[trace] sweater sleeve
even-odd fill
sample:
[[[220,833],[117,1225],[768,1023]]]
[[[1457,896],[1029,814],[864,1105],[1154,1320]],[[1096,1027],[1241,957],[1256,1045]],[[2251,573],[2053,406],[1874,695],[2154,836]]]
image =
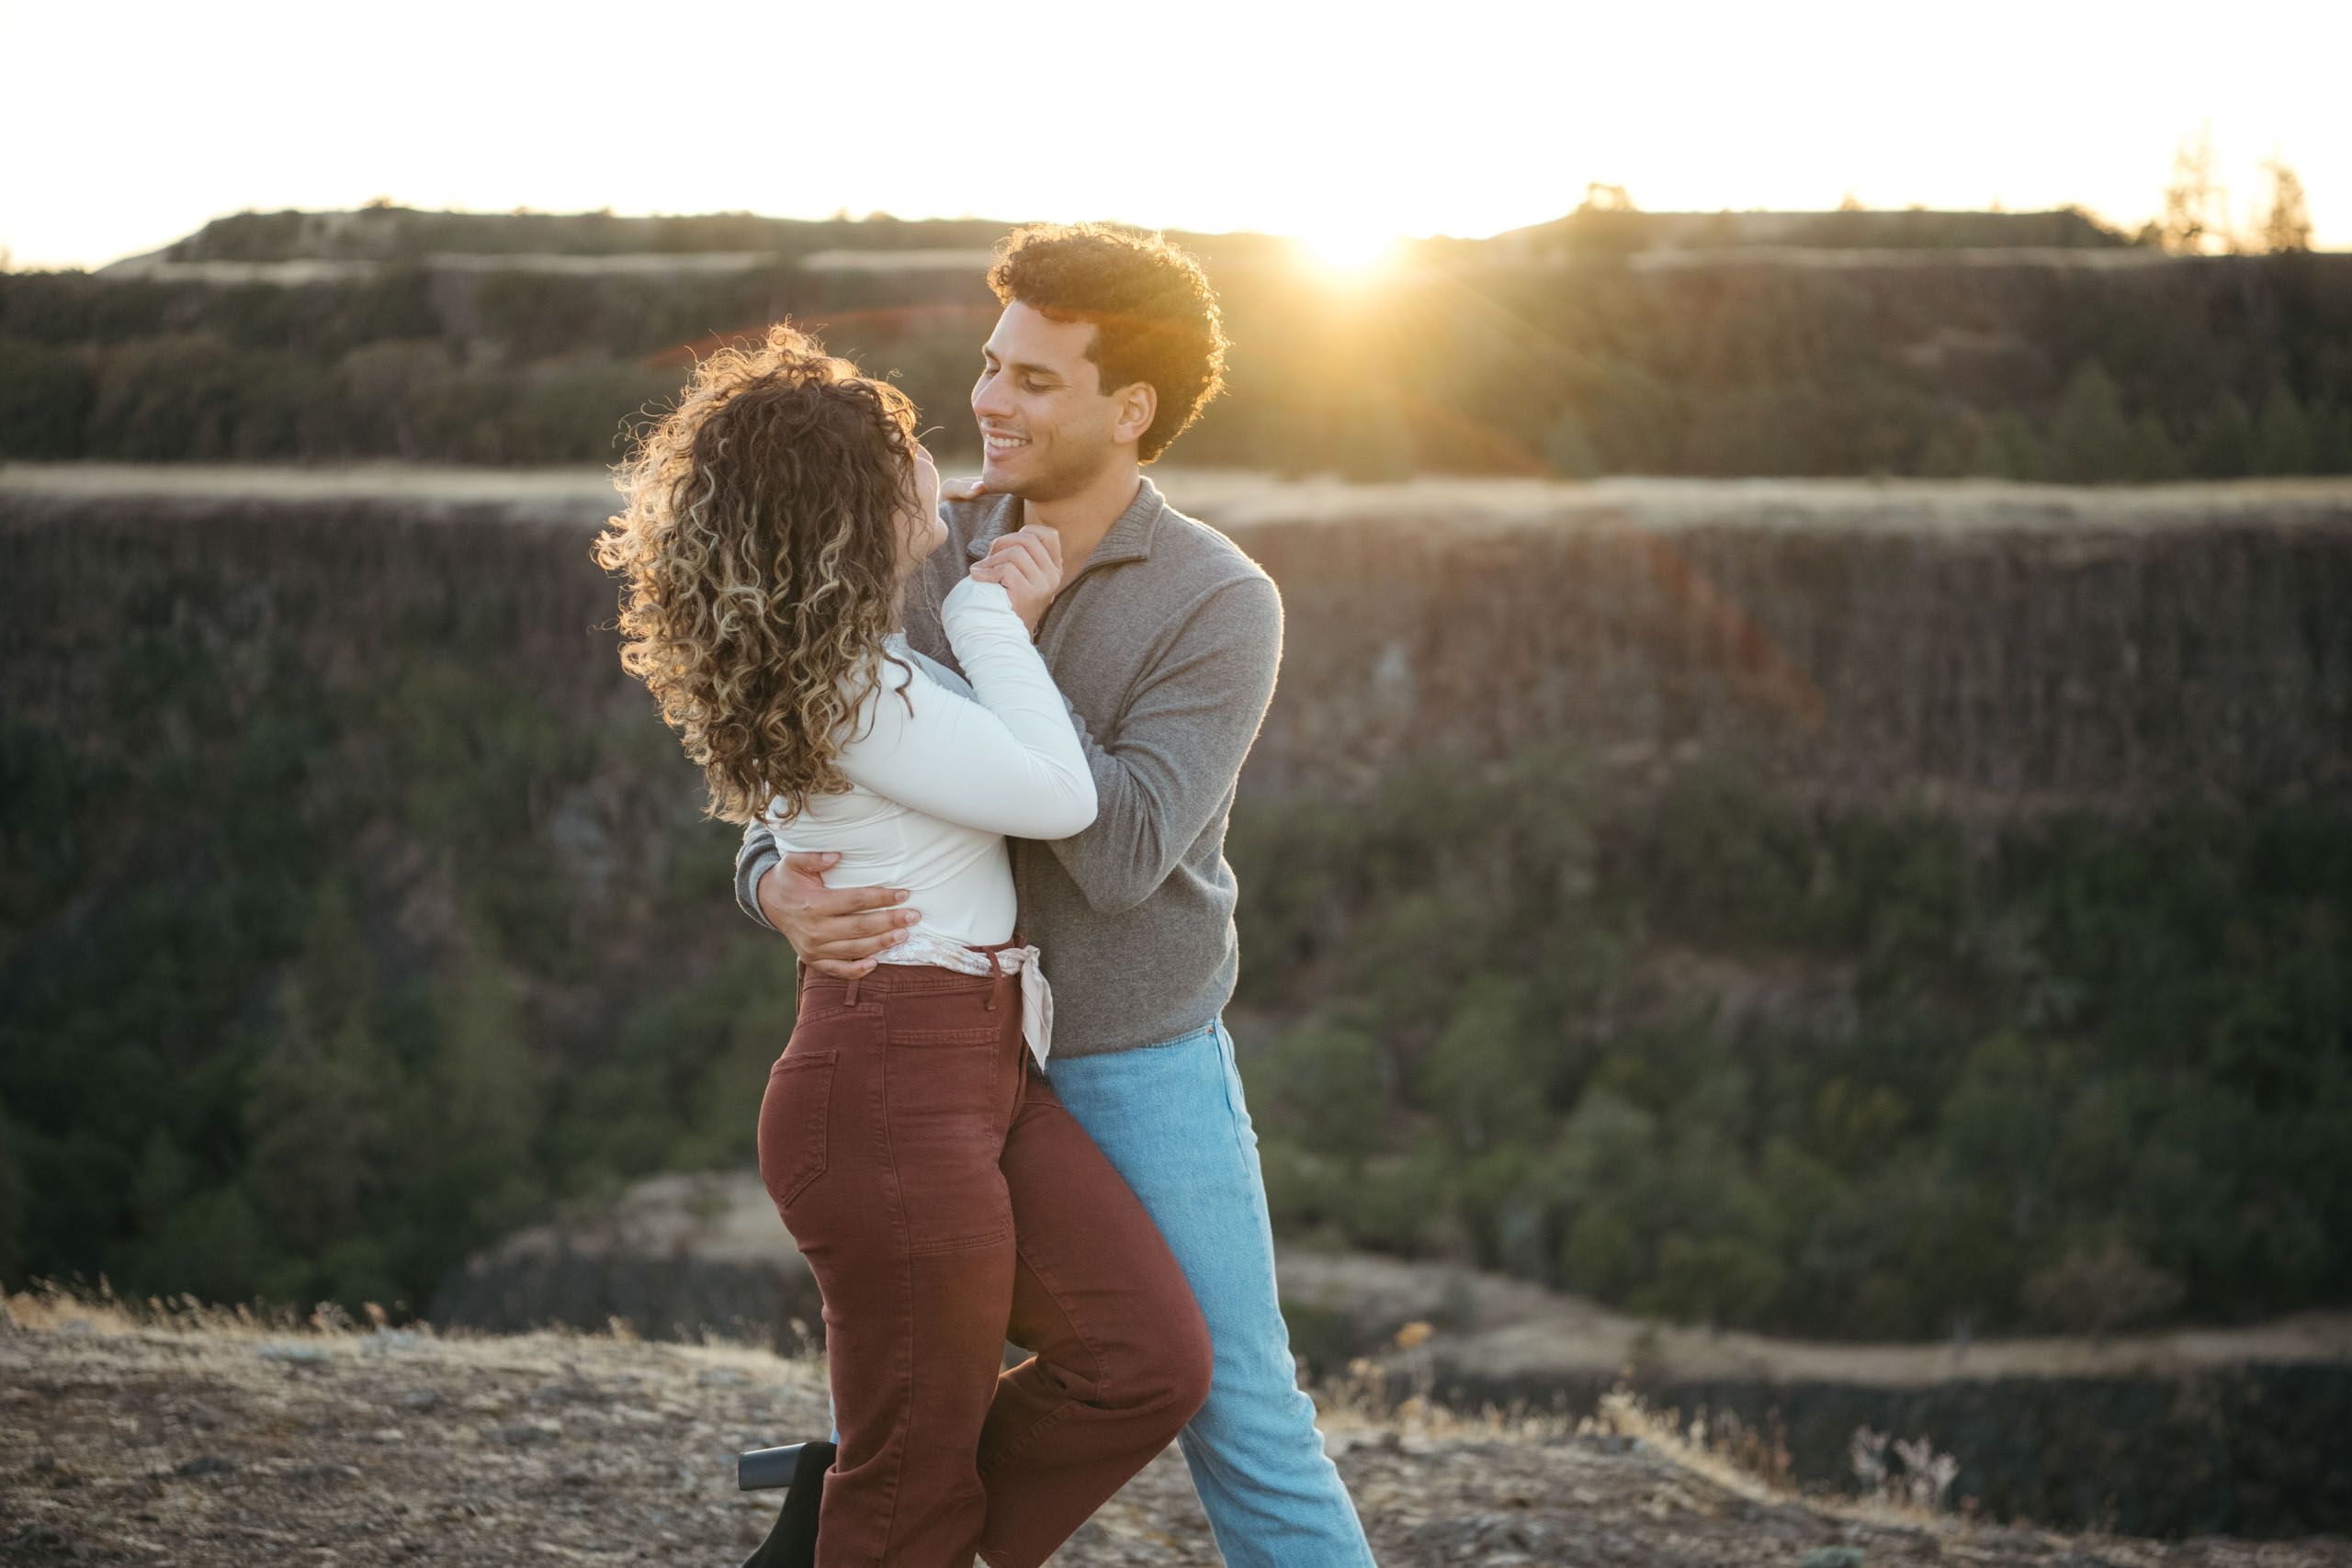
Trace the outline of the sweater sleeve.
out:
[[[1026,839],[1051,840],[1083,829],[1096,818],[1097,788],[1061,694],[1001,586],[967,578],[948,592],[941,610],[945,635],[978,699],[968,699],[943,685],[920,665],[907,675],[894,670],[839,757],[842,771],[853,782],[902,806],[961,825]]]
[[[755,889],[765,872],[781,863],[781,854],[775,844],[773,830],[765,821],[755,820],[746,826],[735,863],[735,897],[740,908],[752,920],[772,931],[775,929],[761,910]]]
[[[1089,904],[1097,913],[1116,914],[1138,906],[1157,890],[1217,814],[1237,778],[1271,702],[1280,663],[1283,617],[1279,593],[1270,578],[1235,579],[1194,606],[1171,648],[1133,694],[1115,735],[1099,741],[1072,710],[1101,805],[1091,828],[1049,845]]]

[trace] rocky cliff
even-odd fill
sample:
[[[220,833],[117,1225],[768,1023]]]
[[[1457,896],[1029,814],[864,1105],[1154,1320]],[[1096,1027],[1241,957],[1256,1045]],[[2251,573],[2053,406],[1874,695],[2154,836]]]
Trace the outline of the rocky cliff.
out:
[[[2102,491],[1974,483],[1416,481],[1371,487],[1182,473],[1162,476],[1171,501],[1228,532],[1278,579],[1288,614],[1283,678],[1244,782],[1256,794],[1344,787],[1408,753],[1440,748],[1500,757],[1534,737],[1574,739],[1620,765],[1666,764],[1707,751],[1735,753],[1799,793],[2004,815],[2084,805],[2125,810],[2188,797],[2256,802],[2324,794],[2352,776],[2352,484],[2323,480]],[[123,627],[168,624],[187,635],[230,642],[265,626],[327,677],[361,671],[388,640],[444,638],[492,660],[569,722],[639,701],[615,659],[614,588],[587,559],[587,542],[605,510],[595,478],[248,484],[247,493],[142,493],[17,468],[0,480],[0,528],[13,568],[0,592],[0,637],[11,707],[51,718],[72,710],[78,678]]]

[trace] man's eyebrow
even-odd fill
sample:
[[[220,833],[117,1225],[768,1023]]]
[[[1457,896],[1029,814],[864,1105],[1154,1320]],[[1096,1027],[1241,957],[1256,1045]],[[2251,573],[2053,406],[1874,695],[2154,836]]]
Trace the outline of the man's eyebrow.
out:
[[[1018,372],[1063,378],[1063,373],[1051,367],[1033,362],[1016,362],[1008,363],[1005,367]],[[994,352],[983,346],[983,355],[989,358],[996,358]]]

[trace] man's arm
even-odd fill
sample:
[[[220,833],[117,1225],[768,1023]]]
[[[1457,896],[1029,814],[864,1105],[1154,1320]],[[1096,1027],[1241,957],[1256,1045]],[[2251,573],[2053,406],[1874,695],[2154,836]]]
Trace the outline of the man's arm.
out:
[[[1223,585],[1195,605],[1167,655],[1132,700],[1118,732],[1106,743],[1096,739],[1074,710],[1072,716],[1096,785],[1098,814],[1092,826],[1073,837],[1046,841],[1093,910],[1109,915],[1135,908],[1155,892],[1210,822],[1235,781],[1271,702],[1281,658],[1282,614],[1280,595],[1269,579],[1251,575]]]
[[[760,908],[757,890],[760,878],[780,863],[781,856],[775,843],[773,831],[765,822],[756,820],[746,827],[735,863],[735,897],[740,908],[752,919],[772,930],[776,929]]]
[[[843,978],[872,971],[877,953],[903,940],[905,931],[920,919],[920,911],[900,908],[910,890],[882,886],[827,888],[822,874],[840,861],[837,852],[797,852],[780,857],[771,831],[763,823],[748,825],[736,868],[736,900],[749,917],[787,937],[802,964],[815,972]]]

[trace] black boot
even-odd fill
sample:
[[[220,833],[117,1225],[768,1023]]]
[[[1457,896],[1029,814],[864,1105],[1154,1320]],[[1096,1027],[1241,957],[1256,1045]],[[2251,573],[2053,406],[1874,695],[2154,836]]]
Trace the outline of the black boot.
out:
[[[823,1479],[838,1450],[832,1442],[818,1440],[802,1444],[775,1523],[766,1540],[745,1561],[741,1568],[814,1568]]]

